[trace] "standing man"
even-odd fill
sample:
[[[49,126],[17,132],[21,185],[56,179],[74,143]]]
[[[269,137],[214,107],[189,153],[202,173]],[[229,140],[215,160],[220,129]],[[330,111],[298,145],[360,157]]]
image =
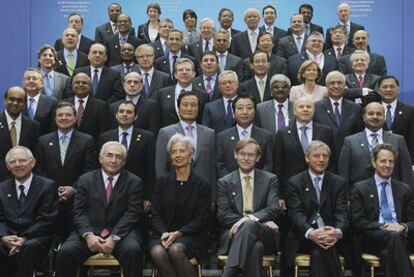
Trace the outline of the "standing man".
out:
[[[313,15],[314,9],[313,11],[313,6],[309,4],[302,4],[299,8],[299,13],[303,16],[305,24],[305,35],[309,35],[313,32],[318,32],[322,34],[324,33],[322,27],[318,25],[311,22]],[[291,33],[291,29],[289,27],[288,33]]]
[[[305,32],[305,26],[304,19],[303,15],[299,14],[294,14],[291,18],[291,34],[280,39],[277,45],[277,52],[276,50],[277,55],[286,59],[305,50],[306,41],[308,36]]]
[[[209,18],[205,18],[201,20],[200,25],[200,40],[193,43],[188,46],[188,53],[192,56],[198,61],[201,57],[201,54],[207,51],[212,51],[213,49],[213,36],[215,32],[215,28],[213,20]]]
[[[280,38],[287,36],[288,34],[286,31],[275,26],[275,22],[277,18],[277,12],[275,7],[271,5],[266,5],[262,10],[262,16],[265,24],[264,25],[260,27],[260,31],[263,32],[267,32],[271,34],[272,34],[275,43],[277,44]],[[273,53],[276,53],[276,49],[274,49]]]
[[[354,52],[354,48],[352,48],[344,43],[346,43],[346,31],[342,25],[338,24],[330,28],[330,34],[332,43],[332,47],[324,51],[325,54],[328,55],[334,56],[338,61],[339,62],[341,58],[342,57],[346,55],[351,54]]]
[[[121,63],[113,66],[110,68],[119,72],[121,77],[122,84],[124,84],[124,76],[130,72],[139,72],[140,68],[140,66],[136,63],[134,46],[129,43],[125,43],[120,46],[120,53]]]
[[[170,30],[174,29],[174,26],[172,20],[168,18],[165,18],[160,20],[159,25],[159,39],[154,41],[151,45],[152,46],[154,50],[155,60],[163,56],[168,57],[169,53],[169,47],[167,43],[168,35]]]
[[[234,21],[234,15],[232,10],[228,8],[223,8],[219,11],[218,20],[220,24],[221,30],[222,31],[226,31],[229,35],[229,42],[231,41],[232,37],[233,37],[237,34],[241,32],[240,31],[233,28],[232,29],[232,25]]]
[[[209,100],[215,100],[221,97],[218,84],[218,76],[219,72],[218,57],[214,51],[206,51],[201,54],[199,62],[200,62],[200,66],[202,74],[193,80],[193,85],[199,89],[204,91],[209,96]]]

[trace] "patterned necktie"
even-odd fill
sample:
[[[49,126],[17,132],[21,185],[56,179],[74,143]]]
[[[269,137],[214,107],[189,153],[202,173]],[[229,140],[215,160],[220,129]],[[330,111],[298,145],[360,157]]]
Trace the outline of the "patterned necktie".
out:
[[[233,121],[232,104],[232,100],[228,100],[227,102],[226,113],[226,127],[229,128],[233,125]]]
[[[19,206],[20,209],[24,208],[26,203],[27,197],[24,191],[25,188],[24,185],[19,185],[20,195],[18,200]]]
[[[125,72],[124,70],[125,75],[129,73],[131,69],[131,65],[126,65],[125,68]]]
[[[252,32],[250,36],[250,44],[252,53],[254,53],[256,49],[257,43],[257,39],[256,32]]]
[[[210,77],[206,77],[206,89],[210,97],[211,100],[211,98],[212,89],[211,82],[212,78]]]
[[[172,72],[171,79],[174,80],[175,78],[175,65],[178,57],[179,56],[175,55],[173,57],[173,62],[171,72]]]
[[[164,55],[167,59],[169,56],[169,52],[170,54],[169,48],[167,43],[165,42],[163,46],[163,49]]]
[[[48,73],[47,72],[44,76],[45,84],[45,91],[46,95],[51,96],[53,96],[53,89],[52,87],[50,78]]]
[[[305,153],[306,153],[306,149],[309,143],[307,134],[306,134],[308,127],[306,126],[302,126],[299,128],[301,131],[301,136],[300,140],[302,148],[304,152]]]
[[[13,147],[17,145],[17,136],[16,121],[12,121],[11,124],[10,132],[10,136],[12,144]]]
[[[185,128],[187,132],[187,136],[193,139],[194,139],[193,130],[194,126],[190,125],[187,125],[189,126],[185,126],[187,127]]]
[[[244,176],[244,180],[245,180],[244,184],[243,195],[243,210],[245,214],[249,214],[253,213],[253,190],[250,178],[252,177],[248,176]]]
[[[99,79],[98,74],[98,69],[96,69],[95,68],[93,77],[92,82],[92,89],[93,95],[95,98],[97,91]]]
[[[321,190],[320,185],[319,185],[322,179],[320,179],[322,178],[318,176],[314,178],[314,186],[317,198],[318,204],[320,204],[320,198]],[[315,220],[319,228],[325,227],[325,224],[319,212],[319,206],[317,214],[315,216]]]
[[[371,136],[372,137],[371,142],[371,153],[373,152],[376,147],[379,143],[378,138],[378,134],[374,133],[372,133]]]
[[[261,102],[265,101],[264,100],[265,84],[263,79],[259,79],[259,93]]]
[[[284,128],[285,126],[285,118],[283,112],[283,104],[278,104],[278,109],[279,107],[277,115],[277,129]]]
[[[339,111],[339,104],[338,102],[334,102],[334,106],[335,106],[334,110],[335,120],[338,126],[341,124],[341,115]]]
[[[82,117],[83,119],[84,109],[84,104],[83,106],[84,100],[80,99],[78,101],[77,118],[77,125],[79,126],[81,125]]]
[[[296,39],[296,45],[298,52],[301,52],[302,43],[301,40],[302,39],[299,35]]]
[[[150,87],[148,78],[149,76],[149,72],[148,74],[147,72],[143,74],[145,75],[144,82],[144,87],[145,95],[148,96],[149,94],[149,87]]]
[[[124,36],[123,35],[120,39],[120,45],[122,46],[123,45],[127,42],[127,38]]]
[[[75,68],[75,62],[74,64],[73,54],[71,53],[68,54],[67,63],[67,69],[70,76],[72,76],[73,72]]]
[[[248,133],[249,132],[245,129],[243,129],[241,133],[241,138],[244,139],[248,139],[249,138]]]
[[[382,217],[384,221],[384,223],[393,223],[393,219],[391,209],[390,209],[387,197],[386,191],[386,187],[388,184],[388,182],[382,182],[380,184],[382,188],[381,190],[380,201],[380,205]]]
[[[206,41],[205,45],[204,52],[207,51],[209,51],[209,41]]]
[[[128,149],[128,144],[127,140],[128,132],[123,132],[122,135],[121,144],[126,148],[124,149]]]
[[[60,150],[61,164],[63,165],[64,163],[67,150],[68,146],[69,139],[68,138],[66,135],[62,135],[60,139],[59,146]]]
[[[359,83],[360,87],[360,88],[364,88],[364,79],[362,75],[361,74],[358,78]]]
[[[337,47],[336,52],[336,58],[339,62],[341,55],[342,51],[341,47]]]
[[[392,124],[393,122],[392,123],[391,109],[391,105],[389,104],[387,105],[386,118],[386,123],[389,130],[393,129],[392,128]]]
[[[27,111],[28,114],[31,119],[33,119],[35,115],[34,108],[34,102],[35,102],[34,98],[30,97],[29,100],[29,105]]]

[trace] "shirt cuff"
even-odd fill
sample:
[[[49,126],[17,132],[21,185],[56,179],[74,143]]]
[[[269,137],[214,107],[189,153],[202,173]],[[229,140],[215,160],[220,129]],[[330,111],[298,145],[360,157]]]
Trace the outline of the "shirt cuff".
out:
[[[111,235],[111,238],[115,241],[120,241],[121,239],[122,238],[116,235]]]
[[[342,239],[343,235],[343,233],[341,229],[337,228],[336,227],[336,231],[340,233],[340,235],[338,239]]]
[[[82,236],[85,240],[88,235],[92,235],[95,233],[91,232],[85,232]]]
[[[309,233],[314,230],[314,228],[310,228],[306,231],[305,236],[306,237],[304,238],[309,239]]]
[[[362,96],[365,96],[369,94],[369,89],[367,88],[362,88]]]
[[[249,214],[251,215],[247,215],[247,217],[251,220],[256,222],[260,220],[259,219],[253,215]]]

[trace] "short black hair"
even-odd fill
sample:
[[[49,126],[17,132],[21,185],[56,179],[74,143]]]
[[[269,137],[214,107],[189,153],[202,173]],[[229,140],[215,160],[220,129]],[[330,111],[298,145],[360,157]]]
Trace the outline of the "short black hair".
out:
[[[69,18],[73,16],[77,16],[76,15],[80,17],[81,18],[81,22],[84,23],[83,16],[82,18],[81,14],[74,12],[72,13],[70,13],[67,18],[69,22]]]
[[[195,11],[191,9],[186,9],[185,11],[184,9],[183,16],[183,21],[185,21],[185,17],[188,15],[190,15],[190,16],[195,18],[196,20],[196,24],[197,22],[197,15]]]
[[[121,104],[127,104],[127,105],[129,104],[133,106],[134,108],[134,115],[137,115],[136,105],[130,100],[124,100],[126,99],[119,101],[119,103],[116,109],[116,113],[118,113],[119,108]]]
[[[265,54],[268,62],[270,62],[270,57],[264,52],[260,50],[257,50],[250,56],[249,61],[252,65],[254,61],[254,56],[261,53]]]
[[[184,91],[186,92],[182,92],[178,97],[177,102],[177,107],[181,107],[180,106],[182,99],[183,98],[187,96],[195,96],[197,99],[197,103],[199,108],[200,106],[200,102],[197,94],[195,93],[197,92],[191,91]]]
[[[396,83],[398,87],[400,86],[399,83],[398,79],[395,76],[391,75],[386,75],[388,76],[384,76],[380,78],[377,82],[378,84],[378,88],[380,87],[382,82],[385,80],[389,79],[393,79]]]
[[[299,8],[298,12],[299,11],[300,14],[302,8],[306,8],[311,10],[312,14],[313,13],[313,9],[312,5],[308,4],[302,4]]]
[[[275,7],[271,5],[266,5],[262,10],[262,15],[264,15],[265,10],[269,8],[273,9],[276,15],[277,15],[277,12]]]
[[[259,45],[260,38],[264,36],[265,35],[270,35],[271,38],[274,45],[276,45],[275,42],[274,38],[272,34],[266,31],[260,31],[258,36],[257,39],[257,45]]]
[[[388,143],[381,143],[383,144],[378,144],[373,151],[373,161],[376,161],[378,157],[379,152],[382,150],[386,150],[392,152],[394,156],[394,158],[396,161],[398,154],[397,150],[392,144]]]
[[[217,63],[218,62],[218,58],[216,53],[217,52],[213,51],[207,50],[209,51],[204,51],[201,55],[199,60],[200,62],[201,64],[201,62],[204,57],[204,56],[209,55],[213,55],[216,59]]]
[[[253,96],[247,92],[245,91],[243,91],[239,93],[233,101],[232,104],[233,113],[235,110],[235,108],[238,101],[242,99],[250,99],[252,102],[254,106],[255,111],[257,106],[256,102]]]
[[[122,7],[119,3],[113,2],[114,3],[110,3],[108,6],[108,11],[111,7],[111,6],[115,5],[119,7],[121,12],[122,12]]]
[[[233,11],[231,9],[227,8],[223,8],[221,9],[220,10],[218,16],[218,20],[220,20],[220,16],[221,18],[222,13],[227,11],[231,13],[232,17],[234,17]]]
[[[77,115],[77,111],[73,103],[72,103],[67,100],[62,100],[58,102],[55,108],[54,113],[55,118],[56,116],[57,110],[60,108],[67,107],[72,108],[70,109],[74,112],[73,113],[75,117]]]

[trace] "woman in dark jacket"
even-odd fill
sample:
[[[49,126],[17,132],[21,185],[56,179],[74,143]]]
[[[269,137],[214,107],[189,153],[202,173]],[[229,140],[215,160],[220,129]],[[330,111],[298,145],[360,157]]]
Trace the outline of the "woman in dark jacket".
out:
[[[141,45],[145,43],[150,44],[157,40],[159,40],[159,17],[161,14],[161,9],[159,4],[157,3],[150,3],[147,7],[147,13],[149,20],[144,24],[139,25],[138,28],[137,38],[139,39]]]

